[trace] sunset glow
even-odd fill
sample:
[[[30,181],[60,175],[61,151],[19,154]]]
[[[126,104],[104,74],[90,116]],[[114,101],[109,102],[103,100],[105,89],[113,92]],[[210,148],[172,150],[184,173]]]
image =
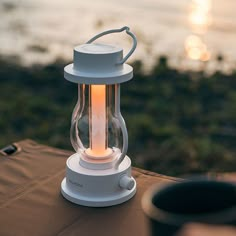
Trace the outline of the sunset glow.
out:
[[[207,48],[206,44],[201,40],[201,38],[195,35],[191,35],[189,36],[188,36],[185,42],[185,48],[187,55],[190,59],[196,60],[207,61],[210,59],[210,53]]]
[[[189,20],[191,25],[194,29],[196,31],[198,31],[198,33],[204,33],[207,29],[207,28],[211,23],[211,13],[210,15],[211,7],[211,0],[193,0],[191,6],[191,8],[189,16]]]

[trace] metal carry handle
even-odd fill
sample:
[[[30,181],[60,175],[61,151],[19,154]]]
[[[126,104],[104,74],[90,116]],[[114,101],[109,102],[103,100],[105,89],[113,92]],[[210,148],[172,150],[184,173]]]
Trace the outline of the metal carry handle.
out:
[[[133,41],[133,47],[131,49],[123,59],[119,62],[116,64],[122,64],[126,62],[126,61],[132,54],[135,50],[137,45],[137,40],[135,35],[131,32],[129,27],[125,26],[119,29],[114,29],[105,31],[100,33],[96,35],[87,42],[87,44],[89,44],[96,40],[97,39],[105,35],[113,33],[118,33],[123,31],[127,31],[125,32],[132,37]]]

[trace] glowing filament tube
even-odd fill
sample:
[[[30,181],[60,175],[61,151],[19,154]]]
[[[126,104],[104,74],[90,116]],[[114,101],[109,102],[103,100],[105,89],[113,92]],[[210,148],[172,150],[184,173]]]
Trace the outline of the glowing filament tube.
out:
[[[102,157],[107,155],[106,135],[107,131],[106,110],[106,85],[91,85],[90,96],[90,123],[91,121],[90,128],[90,148],[89,153],[91,156],[98,157]]]

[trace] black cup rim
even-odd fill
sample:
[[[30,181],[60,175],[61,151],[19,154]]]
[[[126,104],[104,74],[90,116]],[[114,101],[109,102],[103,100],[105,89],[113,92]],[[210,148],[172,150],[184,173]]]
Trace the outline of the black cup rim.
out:
[[[158,194],[162,191],[177,185],[180,185],[189,182],[193,183],[194,182],[198,182],[196,183],[203,182],[219,182],[235,188],[236,188],[235,184],[229,182],[213,180],[191,180],[193,181],[187,180],[189,181],[184,181],[175,183],[161,184],[156,184],[147,190],[144,195],[142,199],[142,207],[144,212],[147,216],[155,221],[158,221],[167,224],[173,225],[179,227],[188,222],[197,222],[215,224],[226,224],[230,222],[235,221],[236,215],[236,206],[231,206],[233,207],[223,209],[213,213],[207,213],[199,215],[189,214],[181,214],[169,212],[165,210],[159,208],[154,205],[152,200],[154,196]]]

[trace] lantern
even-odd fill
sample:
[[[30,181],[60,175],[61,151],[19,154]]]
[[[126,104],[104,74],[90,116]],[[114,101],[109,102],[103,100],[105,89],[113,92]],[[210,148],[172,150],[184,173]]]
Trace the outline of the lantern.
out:
[[[64,69],[64,75],[67,80],[78,84],[78,101],[75,107],[72,115],[70,137],[72,145],[76,153],[69,157],[66,164],[66,175],[61,184],[61,191],[63,196],[70,201],[80,205],[99,207],[114,205],[119,204],[128,200],[136,193],[136,183],[134,179],[131,175],[131,159],[126,155],[128,146],[128,136],[126,126],[123,118],[120,112],[120,84],[133,78],[133,68],[125,62],[134,51],[136,47],[137,43],[135,35],[131,33],[128,27],[124,27],[120,29],[109,30],[101,33],[90,39],[87,43],[74,48],[74,63],[66,66]],[[124,31],[133,38],[133,47],[123,59],[123,49],[118,46],[106,44],[91,43],[96,39],[106,34],[122,32]]]

